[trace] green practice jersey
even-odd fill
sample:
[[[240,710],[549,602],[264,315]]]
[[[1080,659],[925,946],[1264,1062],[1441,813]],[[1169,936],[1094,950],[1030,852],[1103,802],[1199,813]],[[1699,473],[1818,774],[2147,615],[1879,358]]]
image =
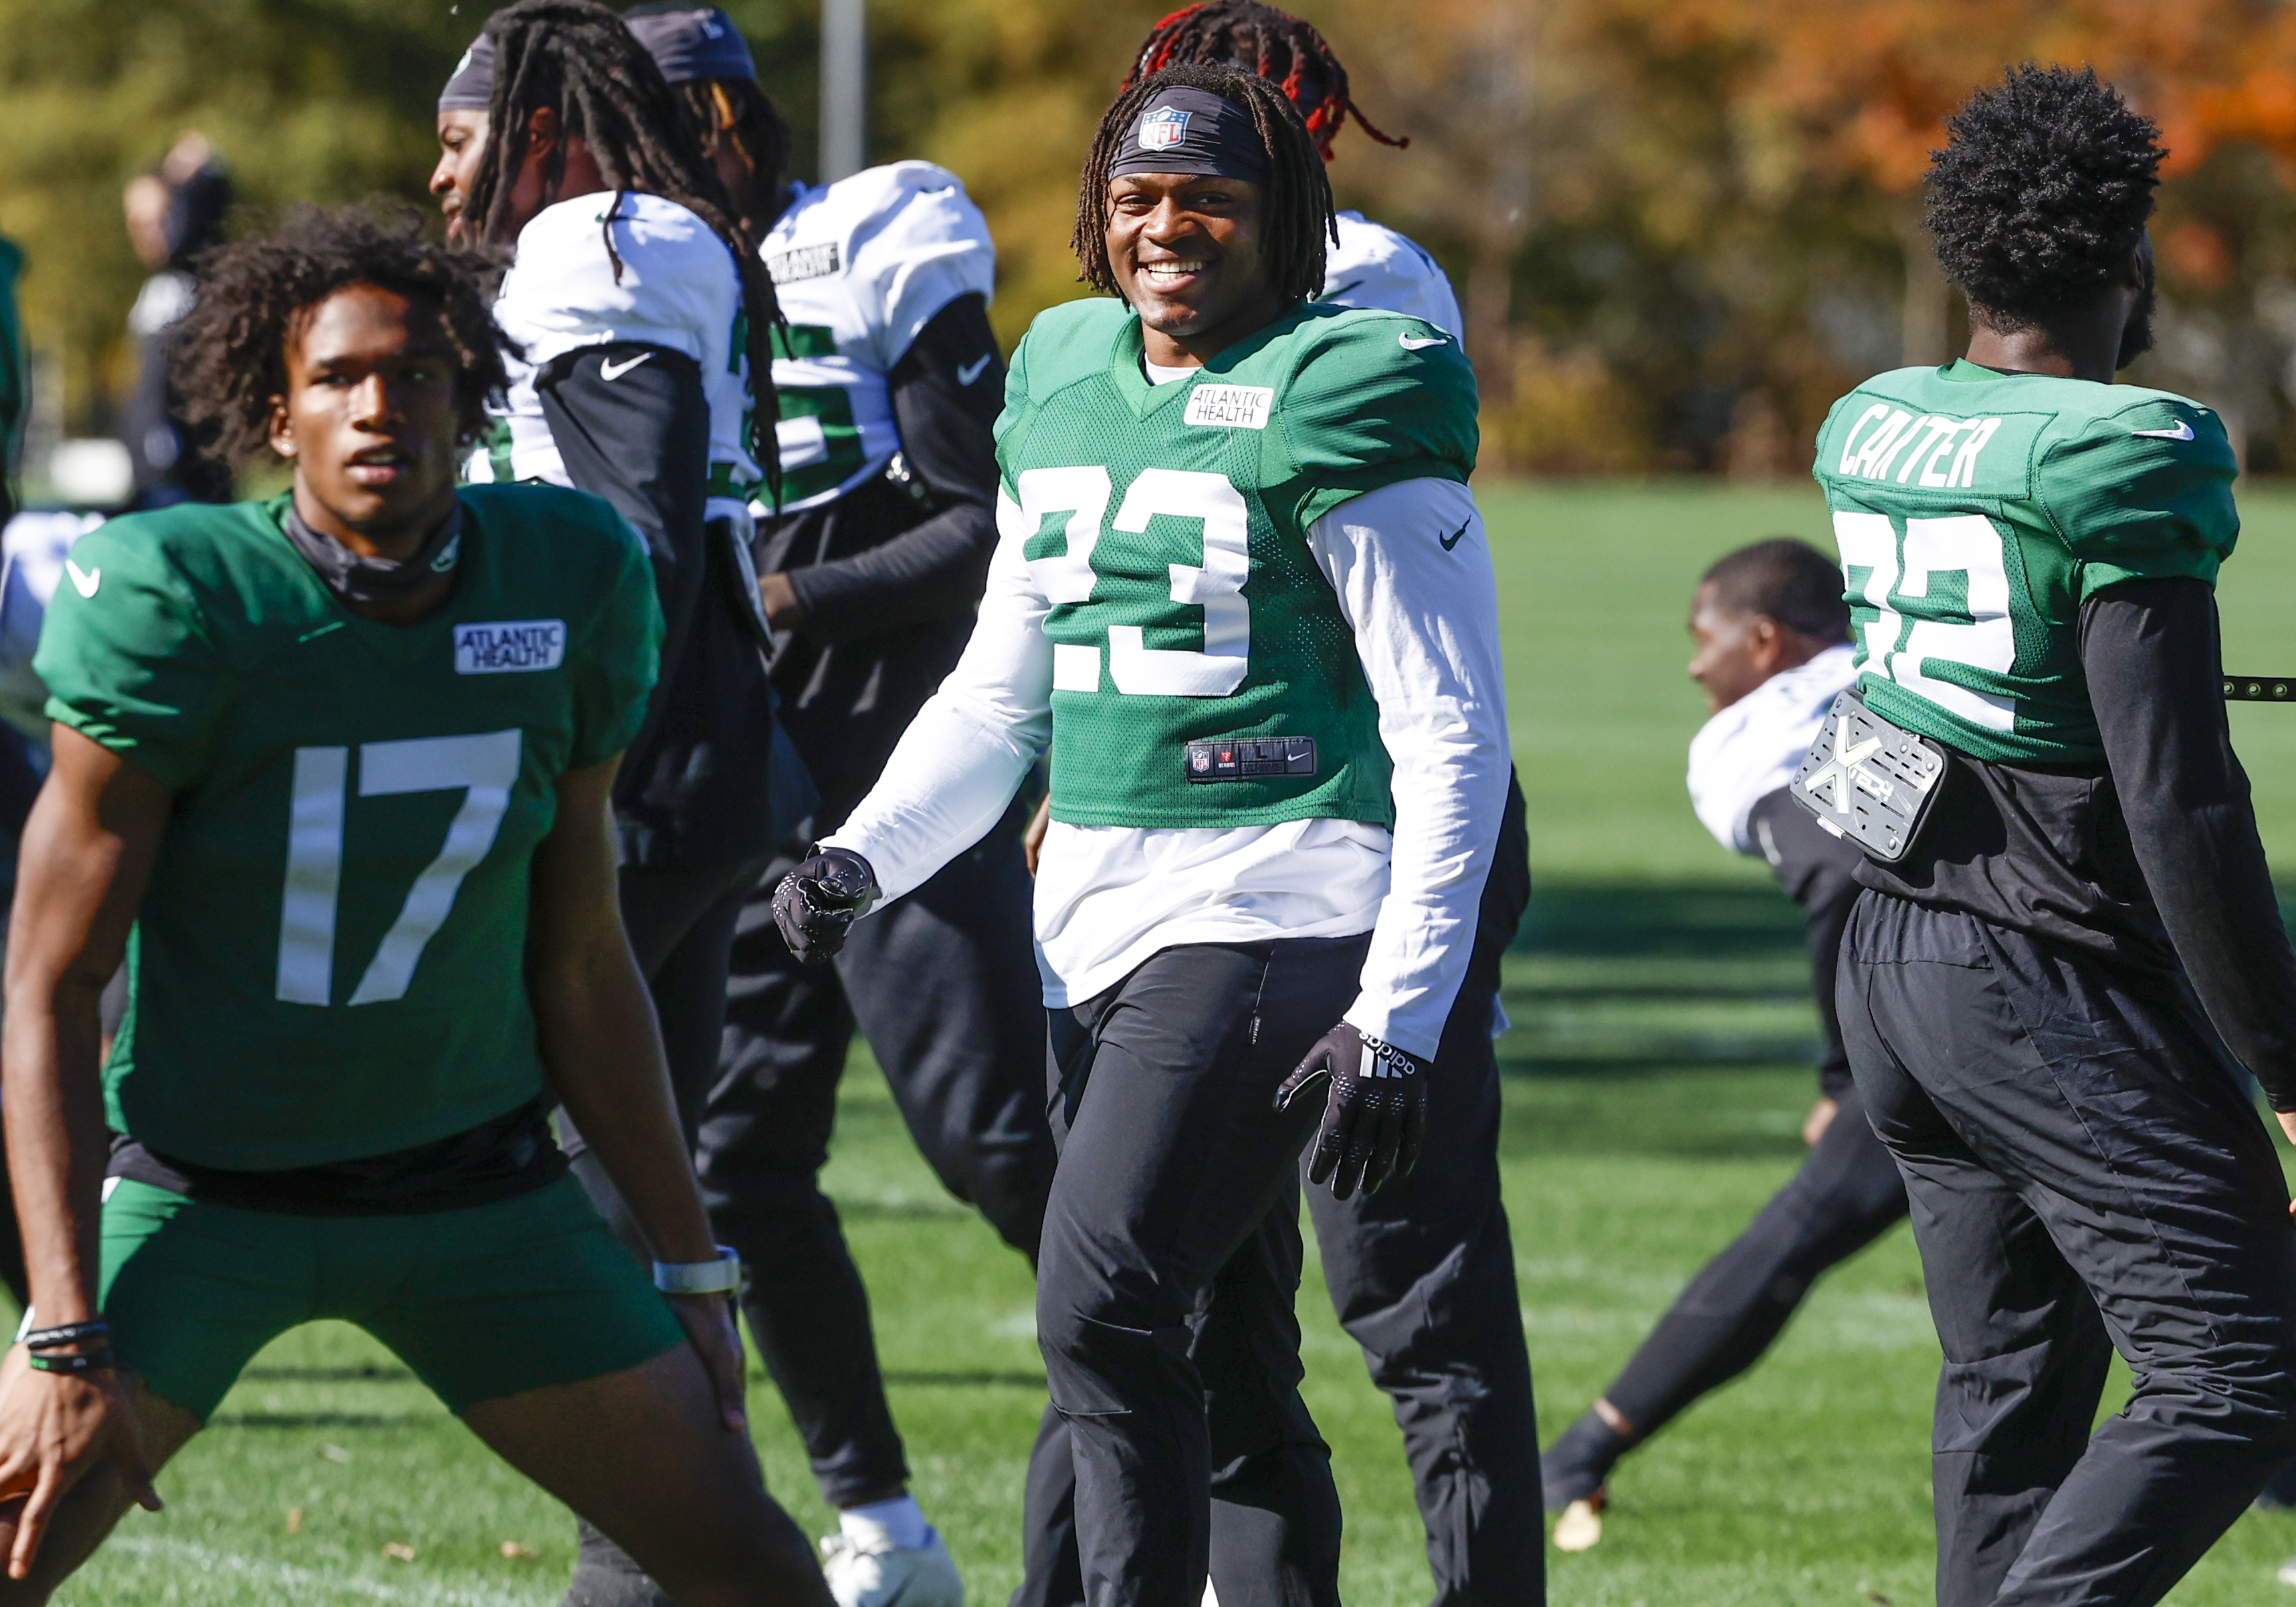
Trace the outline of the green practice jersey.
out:
[[[1883,717],[1979,759],[2016,765],[2098,763],[2104,758],[2079,655],[2079,611],[2100,589],[2133,578],[2193,578],[2211,583],[2237,537],[2234,454],[2216,414],[2179,396],[2142,388],[1996,372],[1961,360],[1939,369],[1909,368],[1877,375],[1836,403],[1818,436],[1816,474],[1828,498],[1851,607],[1862,696]]]
[[[1475,381],[1456,342],[1428,324],[1399,315],[1308,303],[1217,356],[1192,378],[1152,387],[1144,373],[1141,323],[1121,300],[1087,299],[1042,314],[1015,352],[997,431],[1002,522],[1027,532],[1024,553],[1051,605],[1044,627],[1054,646],[1051,813],[1069,824],[1222,828],[1323,816],[1391,824],[1390,766],[1349,628],[1305,537],[1315,521],[1356,496],[1412,479],[1467,480],[1478,448]]]
[[[110,1122],[160,1153],[219,1168],[275,1170],[382,1154],[453,1135],[514,1109],[541,1092],[542,1070],[523,975],[531,854],[552,825],[558,777],[616,756],[636,734],[658,666],[660,619],[644,549],[608,504],[578,492],[526,486],[464,488],[456,584],[439,612],[405,627],[357,618],[335,599],[282,531],[285,503],[189,505],[118,520],[79,539],[46,619],[35,667],[51,691],[48,713],[161,779],[176,799],[129,947],[130,1010],[105,1072]]]

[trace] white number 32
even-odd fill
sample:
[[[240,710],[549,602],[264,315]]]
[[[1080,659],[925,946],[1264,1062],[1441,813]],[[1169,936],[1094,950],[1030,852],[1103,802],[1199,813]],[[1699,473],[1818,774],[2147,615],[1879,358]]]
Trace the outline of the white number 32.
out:
[[[1868,571],[1861,586],[1852,579],[1853,601],[1875,611],[1877,617],[1865,625],[1865,668],[1979,726],[2005,733],[2014,730],[2014,701],[1984,693],[1927,674],[1924,666],[1939,660],[2005,676],[2016,655],[2003,541],[1999,529],[1983,514],[1906,519],[1901,562],[1893,521],[1884,514],[1842,511],[1833,516],[1845,576],[1855,568]],[[1965,621],[1921,617],[1937,578],[1957,571],[1965,578]],[[1909,631],[1901,603],[1915,615]]]

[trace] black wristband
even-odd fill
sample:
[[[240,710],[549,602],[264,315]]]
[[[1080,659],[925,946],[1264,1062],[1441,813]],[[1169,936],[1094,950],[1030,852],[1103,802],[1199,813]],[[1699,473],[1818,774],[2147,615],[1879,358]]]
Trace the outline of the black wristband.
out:
[[[107,1341],[109,1337],[108,1322],[98,1320],[34,1330],[25,1335],[22,1341],[29,1350],[38,1351],[94,1341]]]

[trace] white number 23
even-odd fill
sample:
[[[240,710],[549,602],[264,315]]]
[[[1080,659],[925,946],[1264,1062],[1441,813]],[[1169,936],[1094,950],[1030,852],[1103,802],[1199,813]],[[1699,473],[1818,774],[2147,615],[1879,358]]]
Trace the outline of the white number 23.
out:
[[[1202,650],[1149,648],[1140,625],[1112,625],[1107,629],[1109,676],[1118,692],[1129,694],[1218,697],[1232,693],[1248,674],[1250,630],[1250,609],[1242,590],[1249,570],[1248,504],[1228,480],[1218,473],[1149,468],[1133,480],[1109,529],[1127,534],[1144,534],[1155,515],[1201,521],[1201,563],[1168,563],[1170,602],[1201,608]],[[1099,578],[1091,562],[1113,489],[1106,469],[1094,466],[1029,470],[1017,476],[1018,505],[1002,504],[1018,514],[1021,529],[1032,537],[1048,516],[1065,513],[1065,553],[1032,559],[1029,566],[1052,603],[1088,602]],[[1091,644],[1055,644],[1054,650],[1054,689],[1088,692],[1100,691],[1101,649]]]

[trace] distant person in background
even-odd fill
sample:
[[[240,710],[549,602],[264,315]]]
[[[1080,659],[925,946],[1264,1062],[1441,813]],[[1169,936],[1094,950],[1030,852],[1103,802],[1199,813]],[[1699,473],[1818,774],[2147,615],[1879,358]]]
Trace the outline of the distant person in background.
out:
[[[775,497],[768,333],[781,324],[770,284],[747,234],[661,75],[615,12],[586,0],[521,0],[494,13],[440,97],[441,159],[431,183],[462,241],[514,255],[495,307],[495,320],[521,348],[492,436],[465,469],[472,481],[545,481],[594,493],[614,505],[645,540],[666,621],[656,693],[621,769],[613,798],[622,919],[654,1000],[689,1159],[704,1097],[716,1070],[735,919],[775,841],[773,696],[761,649],[769,638],[749,566],[752,497]],[[658,1600],[661,1590],[602,1529],[585,1525],[569,1604],[623,1607]],[[560,1133],[594,1203],[635,1251],[640,1237],[589,1131]],[[448,119],[456,102],[476,100],[482,70],[486,108],[475,158],[448,142],[472,122]]]
[[[135,379],[119,419],[119,436],[132,460],[135,506],[150,510],[184,501],[223,502],[234,495],[230,465],[186,428],[169,373],[176,328],[193,304],[194,259],[223,240],[233,190],[223,163],[203,135],[188,131],[180,136],[157,169],[130,180],[122,197],[127,229],[136,254],[151,273],[128,315]]]
[[[1340,1323],[1361,1347],[1374,1383],[1393,1399],[1423,1524],[1437,1607],[1534,1603],[1545,1599],[1535,1409],[1497,1157],[1501,1095],[1492,1034],[1499,1025],[1500,965],[1531,892],[1523,798],[1513,775],[1465,974],[1437,1047],[1423,1162],[1409,1176],[1341,1200],[1326,1189],[1307,1189],[1327,1285]],[[1351,98],[1347,73],[1321,34],[1304,20],[1248,0],[1221,0],[1177,11],[1155,26],[1136,53],[1127,86],[1170,66],[1230,66],[1274,82],[1293,103],[1325,162],[1349,119],[1382,144],[1404,143],[1368,123]],[[1353,211],[1341,211],[1327,241],[1321,302],[1407,314],[1456,335],[1462,325],[1457,304],[1441,267],[1413,241]],[[1015,1607],[1067,1607],[1082,1600],[1064,1490],[1031,1488],[1027,1575]],[[1216,1505],[1215,1533],[1250,1516],[1225,1488]],[[1031,833],[1041,843],[1048,814],[1040,809]],[[1057,1473],[1062,1464],[1039,1457],[1037,1467]]]
[[[0,237],[0,526],[12,517],[18,505],[17,483],[25,424],[29,410],[29,383],[15,287],[23,266],[22,251],[12,242]]]
[[[1792,802],[1787,789],[1835,696],[1853,681],[1849,613],[1837,566],[1812,547],[1781,537],[1732,552],[1709,569],[1693,596],[1689,625],[1696,648],[1688,670],[1706,693],[1712,715],[1691,744],[1688,784],[1698,817],[1726,849],[1766,858],[1783,890],[1803,906],[1823,1047],[1819,1097],[1802,1127],[1809,1158],[1740,1236],[1693,1279],[1616,1380],[1543,1457],[1546,1507],[1563,1514],[1554,1531],[1559,1549],[1581,1552],[1599,1542],[1611,1467],[1701,1397],[1748,1369],[1777,1337],[1816,1280],[1906,1216],[1906,1193],[1893,1160],[1871,1130],[1849,1070],[1835,1007],[1835,980],[1841,935],[1858,888],[1851,874],[1863,855]]]

